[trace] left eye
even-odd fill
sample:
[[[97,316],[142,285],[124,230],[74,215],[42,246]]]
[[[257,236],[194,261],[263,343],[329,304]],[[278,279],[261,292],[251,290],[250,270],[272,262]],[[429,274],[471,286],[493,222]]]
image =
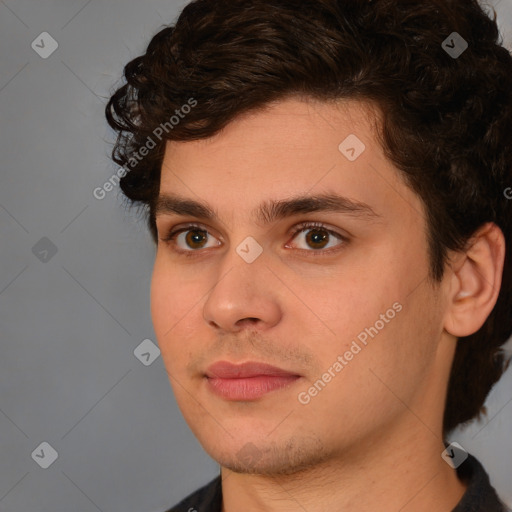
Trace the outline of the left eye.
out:
[[[317,250],[322,249],[329,249],[333,247],[333,244],[329,245],[334,237],[338,240],[338,244],[334,244],[334,247],[341,245],[341,242],[347,241],[345,237],[338,233],[328,229],[320,224],[309,224],[298,227],[293,234],[293,238],[296,238],[299,234],[301,240],[307,244],[307,247]],[[303,248],[299,247],[300,249],[307,250]]]
[[[210,248],[221,245],[221,242],[214,237],[205,229],[201,226],[197,225],[189,225],[170,232],[167,237],[160,239],[165,243],[173,245],[177,252],[188,253],[198,252],[198,249]],[[301,244],[307,244],[306,248],[302,247],[297,247],[302,250],[314,249],[308,252],[319,252],[323,249],[329,249],[343,245],[343,242],[347,242],[347,238],[339,233],[331,230],[319,223],[303,224],[295,228],[292,232],[293,239],[300,238]],[[332,239],[333,237],[338,240],[337,245]],[[290,248],[289,243],[285,247]],[[208,245],[209,241],[213,242]]]

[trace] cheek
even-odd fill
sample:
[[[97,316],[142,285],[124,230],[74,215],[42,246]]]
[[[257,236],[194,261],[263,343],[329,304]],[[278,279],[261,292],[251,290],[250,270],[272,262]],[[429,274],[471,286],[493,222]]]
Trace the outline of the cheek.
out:
[[[337,356],[346,354],[350,371],[344,371],[360,385],[372,378],[369,368],[382,369],[384,378],[389,381],[414,379],[414,372],[423,373],[433,356],[433,340],[437,334],[439,319],[433,316],[430,292],[426,288],[422,262],[408,256],[396,256],[396,251],[381,252],[378,264],[372,264],[367,259],[360,268],[356,265],[350,267],[350,273],[340,272],[324,281],[322,287],[314,287],[312,282],[302,280],[300,291],[301,296],[307,297],[307,304],[317,317],[309,315],[326,334],[324,344],[312,343],[311,347],[327,370],[336,360]],[[298,319],[299,324],[305,320]]]
[[[177,266],[171,264],[163,255],[157,255],[153,270],[151,284],[151,314],[154,326],[156,332],[166,332],[192,309],[194,304],[199,300],[201,291],[193,281],[186,278]]]
[[[154,265],[152,276],[150,293],[151,311],[151,316],[155,332],[159,341],[164,328],[166,321],[168,310],[172,310],[172,302],[174,299],[174,294],[167,293],[170,287],[170,282],[169,275],[163,272],[163,267],[157,258]]]
[[[401,299],[400,286],[395,279],[389,277],[391,273],[388,268],[385,273],[380,270],[376,274],[366,265],[366,271],[358,270],[331,276],[325,280],[322,287],[316,287],[308,282],[303,282],[301,295],[307,298],[307,303],[311,308],[335,334],[339,338],[343,340],[353,337],[366,328],[371,326],[378,320],[380,314],[385,314],[387,310],[392,309],[393,304]]]
[[[191,287],[190,283],[185,283],[179,277],[175,269],[170,268],[169,264],[157,257],[152,274],[150,299],[151,301],[151,316],[156,336],[163,354],[171,347],[173,340],[177,337],[180,330],[185,323],[188,314],[193,314],[194,305],[197,301],[196,295]]]

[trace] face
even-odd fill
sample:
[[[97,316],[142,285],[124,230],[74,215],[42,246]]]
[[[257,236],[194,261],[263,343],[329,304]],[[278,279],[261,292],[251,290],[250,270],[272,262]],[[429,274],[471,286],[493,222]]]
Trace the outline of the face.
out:
[[[156,335],[175,396],[186,421],[206,451],[223,466],[241,472],[284,474],[338,457],[348,457],[363,446],[382,441],[382,431],[398,440],[406,429],[418,429],[418,416],[433,428],[439,427],[446,381],[437,353],[442,337],[443,302],[439,292],[429,283],[425,215],[422,201],[403,183],[396,169],[385,158],[374,133],[373,110],[366,104],[351,102],[331,104],[289,98],[232,122],[220,133],[207,140],[168,143],[162,167],[160,197],[172,196],[206,205],[210,212],[183,207],[183,203],[162,199],[156,219],[159,239],[151,287],[151,311]],[[269,364],[286,372],[278,375],[254,367],[246,374],[224,373],[212,364],[222,361],[236,365],[249,362]]]

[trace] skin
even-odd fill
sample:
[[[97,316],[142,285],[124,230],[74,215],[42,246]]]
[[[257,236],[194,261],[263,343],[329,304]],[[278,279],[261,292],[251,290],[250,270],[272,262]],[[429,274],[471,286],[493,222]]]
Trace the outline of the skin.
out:
[[[202,141],[168,142],[162,168],[160,194],[170,193],[206,202],[220,215],[215,221],[167,213],[156,216],[159,239],[173,229],[194,221],[208,231],[205,248],[182,235],[173,243],[158,242],[151,289],[151,314],[166,370],[183,416],[207,453],[221,465],[223,512],[369,510],[412,512],[452,511],[467,487],[443,459],[442,421],[448,378],[458,336],[466,336],[481,327],[497,300],[504,257],[504,240],[500,229],[488,223],[476,235],[472,246],[466,253],[452,254],[443,280],[438,286],[429,281],[424,203],[402,181],[396,168],[386,159],[376,137],[377,110],[366,104],[352,101],[333,104],[290,97],[232,121],[222,132]],[[203,374],[208,366],[219,359],[234,362],[261,361],[302,375],[295,383],[252,401],[228,401],[210,392]],[[344,213],[320,212],[300,214],[264,226],[250,215],[263,201],[332,192],[369,204],[379,217],[367,219]],[[397,302],[403,307],[346,365],[308,404],[299,403],[298,394],[308,390],[350,347],[357,335],[374,324]],[[328,248],[319,250],[308,238],[311,228],[292,236],[289,230],[303,221],[319,222],[348,238],[346,243],[330,235]],[[349,134],[355,134],[367,147],[355,161],[349,161],[337,148]],[[253,263],[246,263],[235,250],[248,235],[256,239],[264,251]],[[334,247],[342,248],[323,257],[317,254]],[[196,251],[189,259],[178,250]]]

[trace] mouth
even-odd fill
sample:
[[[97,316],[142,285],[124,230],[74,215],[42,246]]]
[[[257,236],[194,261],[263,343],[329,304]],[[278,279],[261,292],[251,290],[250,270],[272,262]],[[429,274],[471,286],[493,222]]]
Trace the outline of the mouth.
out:
[[[227,400],[238,401],[248,401],[258,399],[270,392],[279,390],[287,387],[302,377],[302,376],[274,366],[257,362],[248,362],[238,365],[230,363],[226,361],[219,361],[208,367],[205,376],[209,390],[219,396]]]

